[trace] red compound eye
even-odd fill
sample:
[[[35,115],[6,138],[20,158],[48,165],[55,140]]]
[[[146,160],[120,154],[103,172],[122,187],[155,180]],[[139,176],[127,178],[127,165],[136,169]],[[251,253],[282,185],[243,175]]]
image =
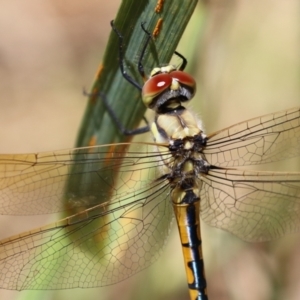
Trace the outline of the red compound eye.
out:
[[[143,87],[142,92],[142,97],[145,104],[147,106],[151,103],[153,98],[161,93],[165,90],[170,86],[172,82],[172,78],[170,74],[162,73],[163,74],[158,74],[152,77],[146,81]]]
[[[180,83],[193,89],[193,91],[196,87],[196,83],[193,77],[187,73],[182,71],[174,71],[170,73],[170,76],[175,79]]]
[[[143,91],[142,91],[144,95],[156,95],[160,93],[170,86],[172,82],[172,77],[169,75],[171,74],[158,74],[154,76],[146,81],[143,87]]]

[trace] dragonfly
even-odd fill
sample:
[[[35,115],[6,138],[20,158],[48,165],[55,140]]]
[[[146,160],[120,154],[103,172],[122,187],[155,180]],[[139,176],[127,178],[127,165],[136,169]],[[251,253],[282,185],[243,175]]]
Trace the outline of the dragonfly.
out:
[[[209,300],[205,276],[200,225],[200,218],[209,225],[229,232],[246,241],[268,241],[300,230],[300,172],[275,172],[248,170],[248,166],[275,162],[300,155],[300,107],[290,109],[254,118],[207,135],[203,131],[201,122],[193,112],[185,107],[185,103],[195,97],[196,85],[194,78],[184,71],[188,61],[179,53],[174,53],[183,61],[178,67],[171,65],[155,68],[147,79],[142,62],[145,51],[152,37],[142,23],[142,28],[147,38],[138,62],[138,70],[145,82],[142,87],[126,73],[122,49],[123,37],[112,22],[112,27],[119,38],[120,69],[124,78],[141,91],[141,97],[146,106],[155,112],[153,124],[130,131],[124,129],[109,106],[105,94],[100,94],[105,107],[121,131],[126,134],[152,132],[155,142],[110,144],[35,154],[0,154],[0,213],[7,215],[25,215],[46,214],[65,211],[68,216],[54,223],[7,238],[0,241],[0,288],[13,290],[87,288],[110,285],[121,281],[152,265],[158,258],[164,245],[174,217],[178,227],[191,300]]]

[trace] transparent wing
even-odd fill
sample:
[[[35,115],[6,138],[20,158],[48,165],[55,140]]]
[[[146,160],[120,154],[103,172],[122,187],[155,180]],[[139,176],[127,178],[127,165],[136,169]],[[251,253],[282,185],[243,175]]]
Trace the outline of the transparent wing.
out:
[[[221,167],[232,167],[250,165],[273,162],[300,155],[300,107],[255,118],[235,125],[222,130],[208,136],[207,146],[204,151],[206,159],[210,164]]]
[[[277,238],[289,233],[299,231],[300,227],[300,173],[284,173],[260,172],[223,169],[209,170],[209,174],[203,177],[203,183],[201,191],[201,218],[208,224],[228,231],[247,241],[265,241]]]
[[[147,144],[132,143],[130,147],[131,152],[126,152],[127,144],[116,144],[84,148],[72,149],[46,153],[32,154],[0,155],[0,214],[13,215],[24,215],[52,213],[71,209],[72,213],[97,205],[110,199],[117,201],[124,198],[130,199],[141,189],[148,186],[154,178],[158,178],[160,174],[158,166],[162,160],[164,155],[156,150],[153,144]],[[165,156],[169,156],[166,148]]]
[[[122,145],[115,145],[114,151],[107,152],[109,146],[95,148],[94,156],[82,149],[76,149],[88,160],[95,175],[89,179],[101,181],[97,188],[100,194],[99,199],[110,195],[111,199],[51,225],[4,240],[0,241],[0,282],[1,288],[22,290],[23,289],[54,289],[103,286],[118,282],[130,276],[152,264],[158,257],[168,234],[172,216],[172,208],[168,200],[170,191],[168,181],[158,176],[157,168],[163,155],[157,156],[147,150],[142,151],[140,146],[134,146],[130,153],[121,152]],[[73,152],[56,152],[55,156],[47,157],[47,162],[35,164],[29,163],[28,168],[24,168],[24,158],[20,160],[22,167],[22,172],[17,172],[16,164],[12,164],[14,172],[26,176],[13,183],[18,187],[34,182],[31,187],[30,192],[34,192],[36,200],[30,204],[42,204],[46,197],[53,197],[51,201],[55,204],[54,198],[63,196],[64,188],[55,189],[53,193],[49,193],[50,187],[54,189],[54,182],[60,185],[64,182],[67,176],[74,177],[77,183],[77,176],[83,169],[80,164],[82,158]],[[113,179],[111,175],[117,169],[119,175]],[[101,194],[102,189],[108,187],[107,192]],[[45,197],[43,201],[38,200],[38,196]],[[70,167],[71,163],[75,164],[78,168]],[[96,164],[101,160],[101,168]],[[48,193],[42,192],[48,187]],[[43,182],[43,178],[50,180]],[[40,180],[31,180],[36,177]],[[33,171],[37,166],[41,167]]]
[[[50,213],[62,210],[71,210],[72,216],[55,224],[5,240],[0,243],[0,281],[4,289],[49,289],[79,287],[90,287],[111,284],[126,278],[151,264],[155,259],[164,243],[172,215],[171,206],[167,200],[170,191],[168,181],[160,173],[159,166],[165,161],[170,163],[171,158],[168,149],[157,151],[152,144],[132,144],[128,153],[124,150],[130,144],[119,144],[60,151],[51,153],[20,155],[0,155],[0,213],[17,215]],[[229,231],[246,240],[257,241],[275,238],[285,233],[299,230],[299,173],[280,173],[250,172],[234,170],[211,169],[208,175],[203,175],[201,195],[202,219],[209,224]],[[212,165],[229,166],[255,164],[279,160],[299,154],[299,108],[255,119],[231,127],[210,136],[205,151],[205,156]]]

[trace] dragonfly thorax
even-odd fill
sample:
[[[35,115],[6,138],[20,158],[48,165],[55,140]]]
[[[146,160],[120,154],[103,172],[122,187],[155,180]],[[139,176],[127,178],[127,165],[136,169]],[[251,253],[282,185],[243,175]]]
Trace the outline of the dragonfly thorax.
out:
[[[207,174],[211,167],[209,163],[207,162],[203,153],[206,143],[206,137],[201,134],[192,138],[188,137],[182,140],[173,141],[169,147],[172,157],[166,166],[169,170],[168,179],[172,190],[171,195],[172,202],[182,204],[190,204],[199,200],[199,189],[201,186],[201,175]]]
[[[202,129],[202,124],[195,114],[190,111],[181,105],[180,107],[164,114],[157,114],[151,128],[152,133],[156,142],[172,144],[176,140],[182,140],[186,138],[192,138],[195,136],[204,135]]]
[[[206,160],[203,151],[206,146],[206,136],[203,132],[201,122],[194,114],[184,107],[179,108],[164,114],[157,114],[154,122],[151,128],[155,141],[159,143],[168,143],[171,157],[164,161],[163,172],[170,183],[171,191],[171,198],[174,203],[189,204],[199,201],[199,188],[201,185],[201,174],[207,174],[210,168],[210,164]]]

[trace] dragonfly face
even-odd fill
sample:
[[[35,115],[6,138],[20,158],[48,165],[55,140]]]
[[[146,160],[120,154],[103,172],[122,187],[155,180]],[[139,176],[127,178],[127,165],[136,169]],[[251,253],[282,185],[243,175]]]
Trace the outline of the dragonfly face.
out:
[[[175,104],[180,108],[181,103],[190,100],[194,96],[196,89],[196,84],[194,79],[188,74],[182,71],[177,70],[174,66],[170,65],[165,67],[160,68],[156,68],[151,72],[151,76],[145,83],[142,89],[142,99],[144,103],[148,108],[152,109],[158,113],[163,113],[168,110],[172,111],[176,108]]]
[[[206,299],[205,277],[196,273],[203,270],[199,216],[209,225],[226,230],[248,241],[264,241],[273,239],[299,230],[300,208],[300,173],[266,172],[250,171],[238,168],[277,161],[300,155],[300,108],[295,108],[246,121],[206,136],[202,130],[201,122],[182,103],[192,98],[195,92],[195,83],[190,75],[170,67],[155,69],[143,89],[143,99],[147,106],[156,112],[156,118],[151,128],[156,143],[114,144],[37,154],[15,155],[0,155],[0,210],[2,214],[22,215],[51,213],[67,209],[66,204],[80,211],[53,224],[0,241],[0,287],[7,289],[55,289],[104,286],[119,282],[150,265],[156,260],[168,234],[171,220],[175,211],[183,249],[191,294],[200,299]],[[130,146],[129,151],[124,151],[125,146]]]

